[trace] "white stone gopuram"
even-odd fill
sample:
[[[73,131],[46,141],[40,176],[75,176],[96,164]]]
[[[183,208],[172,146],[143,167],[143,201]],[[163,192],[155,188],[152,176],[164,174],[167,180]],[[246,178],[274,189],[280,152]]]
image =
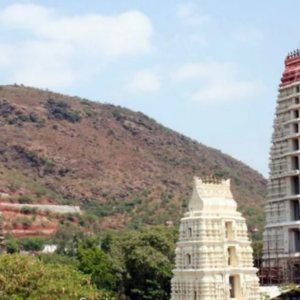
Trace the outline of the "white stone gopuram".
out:
[[[179,239],[176,250],[176,267],[172,281],[172,300],[226,300],[230,299],[243,300],[259,300],[259,280],[256,274],[258,270],[253,267],[252,249],[248,238],[245,220],[237,210],[237,206],[230,189],[230,180],[221,180],[209,177],[204,179],[195,178],[193,193],[189,203],[188,211],[181,220]]]

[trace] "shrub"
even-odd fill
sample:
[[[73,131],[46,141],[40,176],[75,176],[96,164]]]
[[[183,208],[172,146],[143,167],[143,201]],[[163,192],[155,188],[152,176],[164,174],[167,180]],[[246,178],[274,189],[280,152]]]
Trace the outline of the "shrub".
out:
[[[18,199],[19,203],[24,204],[28,203],[32,203],[33,201],[32,197],[27,195],[21,195],[23,196],[19,196]]]
[[[20,114],[18,117],[20,121],[21,120],[22,122],[26,122],[30,121],[30,117],[28,115],[24,114]]]
[[[6,245],[7,253],[11,254],[16,253],[18,253],[20,251],[19,246],[16,240],[12,238],[8,238],[7,240],[6,238]]]
[[[40,260],[46,264],[66,265],[72,266],[75,267],[78,265],[78,259],[77,261],[76,257],[68,256],[55,253],[39,254],[38,257]]]
[[[30,113],[29,116],[31,122],[35,123],[39,122],[39,119],[37,115],[33,113]]]
[[[245,214],[249,216],[251,216],[257,214],[257,211],[255,209],[251,208],[250,208],[246,210]]]
[[[35,207],[25,206],[21,208],[21,212],[24,214],[31,214],[31,213],[35,214],[37,212],[37,208]]]
[[[11,125],[16,124],[18,122],[18,118],[16,117],[12,117],[8,119],[8,123]]]
[[[27,229],[31,226],[32,222],[32,220],[27,217],[19,217],[13,220],[13,227],[15,228],[20,224],[22,225],[23,229]]]
[[[21,223],[24,229],[28,229],[32,224],[32,220],[26,217],[20,219],[20,223]]]
[[[114,118],[118,121],[122,119],[122,117],[119,111],[115,109],[116,110],[113,110],[112,114]]]
[[[43,248],[47,240],[46,238],[38,237],[26,237],[19,240],[18,239],[18,243],[23,250],[28,251],[41,251]]]
[[[36,187],[34,191],[35,191],[35,194],[39,197],[43,196],[47,194],[47,189],[43,187]]]
[[[70,106],[66,103],[62,101],[58,101],[51,99],[50,98],[47,102],[46,107],[49,113],[50,117],[60,120],[66,120],[73,123],[80,122],[82,118],[79,111],[72,110]]]

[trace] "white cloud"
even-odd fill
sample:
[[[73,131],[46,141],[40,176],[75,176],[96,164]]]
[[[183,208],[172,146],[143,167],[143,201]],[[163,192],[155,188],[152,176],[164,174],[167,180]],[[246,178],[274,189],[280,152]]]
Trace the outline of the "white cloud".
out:
[[[149,53],[152,49],[151,41],[154,31],[151,21],[147,16],[138,11],[128,11],[123,13],[110,15],[91,14],[72,16],[61,16],[58,11],[34,4],[14,4],[0,11],[0,32],[7,30],[15,32],[24,39],[9,45],[0,45],[0,68],[6,67],[6,71],[11,74],[11,80],[26,84],[52,88],[69,86],[92,75],[102,64],[125,56]],[[11,48],[9,59],[3,59],[7,54],[7,47]],[[25,41],[24,36],[28,37]]]
[[[188,2],[190,3],[184,3],[180,4],[177,8],[177,16],[187,25],[193,26],[197,26],[202,25],[210,20],[210,16],[201,12],[199,6],[192,2]]]
[[[173,79],[177,82],[194,81],[199,85],[199,89],[191,94],[191,98],[193,101],[198,102],[212,103],[227,102],[245,99],[263,91],[265,88],[261,83],[239,79],[239,69],[237,65],[233,63],[223,62],[222,63],[216,62],[205,62],[207,63],[186,64],[180,67],[173,76]]]
[[[255,27],[251,26],[247,26],[245,27],[239,28],[239,29],[232,33],[233,38],[239,42],[247,44],[259,43],[263,38],[263,34],[261,30]]]
[[[128,82],[126,86],[126,90],[133,93],[151,93],[155,92],[159,90],[161,85],[160,82],[160,78],[157,70],[138,70]]]
[[[81,79],[80,72],[74,68],[70,61],[75,50],[69,45],[63,43],[53,42],[40,42],[30,41],[32,42],[25,43],[22,55],[22,57],[16,57],[14,65],[15,70],[11,76],[11,82],[23,83],[25,79],[26,84],[33,86],[49,87],[62,88],[66,86],[70,86]]]

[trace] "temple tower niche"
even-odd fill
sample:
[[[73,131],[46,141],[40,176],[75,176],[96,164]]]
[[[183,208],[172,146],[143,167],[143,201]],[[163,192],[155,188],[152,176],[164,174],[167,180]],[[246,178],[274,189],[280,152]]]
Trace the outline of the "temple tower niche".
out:
[[[265,210],[266,216],[266,224],[263,237],[263,257],[262,280],[271,283],[276,283],[286,281],[291,281],[300,280],[300,213],[299,205],[300,193],[299,177],[300,173],[299,163],[300,153],[299,141],[300,137],[300,119],[299,115],[300,109],[300,51],[298,50],[289,54],[285,60],[285,68],[278,91],[277,104],[273,128],[272,143],[270,154],[268,191],[267,202]]]
[[[225,300],[229,299],[244,300],[259,300],[259,281],[256,275],[257,269],[253,267],[252,249],[248,238],[245,220],[237,210],[237,206],[230,189],[230,180],[220,180],[213,178],[195,178],[193,192],[189,204],[188,211],[181,220],[179,239],[176,250],[176,269],[173,270],[174,276],[172,280],[172,300]]]

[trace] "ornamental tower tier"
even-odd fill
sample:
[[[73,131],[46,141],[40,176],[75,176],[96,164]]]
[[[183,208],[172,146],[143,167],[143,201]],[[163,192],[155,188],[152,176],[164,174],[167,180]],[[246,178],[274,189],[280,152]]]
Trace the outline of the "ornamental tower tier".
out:
[[[172,300],[226,300],[230,299],[243,300],[259,300],[259,281],[256,275],[257,269],[253,267],[252,249],[247,234],[247,228],[245,220],[237,210],[237,206],[230,189],[230,180],[220,180],[213,178],[207,178],[203,179],[195,178],[193,192],[188,207],[188,211],[181,220],[179,239],[176,250],[176,267],[173,271],[174,275],[172,282]]]
[[[268,191],[267,202],[265,210],[266,216],[266,224],[263,236],[263,259],[262,276],[263,282],[270,283],[275,283],[293,280],[297,277],[300,281],[300,230],[300,212],[299,203],[300,195],[299,176],[300,172],[299,165],[299,160],[300,150],[299,143],[300,133],[299,129],[300,123],[299,113],[300,105],[300,51],[298,50],[289,54],[285,60],[285,68],[279,88],[275,118],[273,127],[272,144],[270,154]]]

